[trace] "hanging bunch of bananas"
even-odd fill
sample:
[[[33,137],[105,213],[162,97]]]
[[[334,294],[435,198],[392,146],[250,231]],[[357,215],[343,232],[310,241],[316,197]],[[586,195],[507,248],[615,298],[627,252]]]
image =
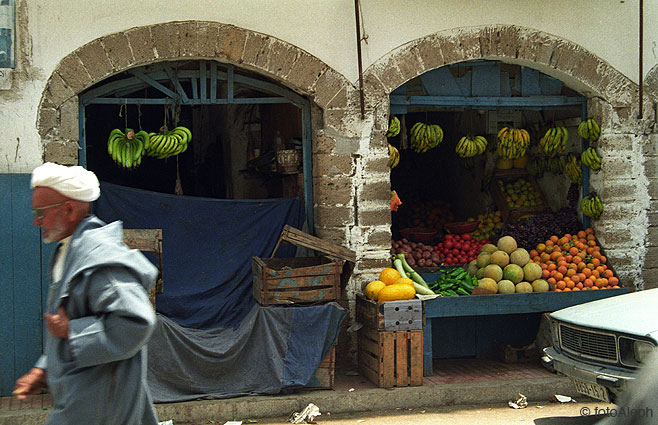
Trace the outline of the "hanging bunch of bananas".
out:
[[[410,143],[411,147],[415,152],[420,153],[424,152],[439,145],[443,140],[443,130],[439,125],[433,124],[427,124],[419,122],[416,122],[412,127],[410,131],[411,136]]]
[[[460,157],[459,162],[461,166],[467,170],[473,170],[475,167],[475,162],[473,157]]]
[[[482,154],[486,149],[488,141],[484,136],[464,136],[459,139],[456,148],[456,152],[460,158],[472,157],[476,155]]]
[[[516,159],[524,156],[529,145],[530,141],[530,137],[528,131],[524,129],[518,129],[507,127],[503,127],[498,133],[497,138],[498,136],[497,151],[499,156],[508,159]]]
[[[528,172],[537,179],[541,178],[546,170],[546,166],[545,161],[549,158],[533,156],[529,161],[527,167]]]
[[[601,168],[601,160],[594,148],[590,146],[586,150],[581,153],[581,159],[582,163],[589,167],[591,169],[598,172]]]
[[[390,121],[388,130],[386,134],[386,137],[394,137],[398,135],[400,131],[400,123],[399,119],[395,116],[393,116]]]
[[[170,131],[167,130],[166,126],[163,126],[158,133],[149,133],[150,139],[150,146],[146,150],[147,155],[155,158],[162,159],[177,155],[185,151],[192,138],[191,131],[185,127],[181,126],[176,127]]]
[[[546,165],[545,171],[546,170],[556,175],[564,173],[566,163],[568,158],[567,155],[559,155],[552,157],[544,157],[544,162]]]
[[[133,168],[140,165],[142,156],[145,151],[149,146],[150,142],[149,134],[145,131],[141,130],[136,133],[133,129],[127,128],[125,133],[119,129],[113,129],[110,133],[107,146],[108,153],[117,164],[124,168]]]
[[[389,168],[393,169],[394,168],[398,165],[400,158],[400,154],[397,148],[388,143],[388,148],[389,160],[388,164]]]
[[[576,184],[582,184],[582,172],[581,161],[579,157],[573,153],[569,153],[566,157],[566,162],[564,165],[564,170],[571,181]]]
[[[552,127],[546,131],[545,135],[540,140],[538,146],[538,152],[551,157],[561,153],[565,150],[568,139],[568,130],[564,127]]]
[[[597,123],[594,119],[590,118],[581,122],[578,127],[578,135],[582,138],[594,142],[598,140],[600,135],[600,129]]]
[[[595,192],[581,199],[580,208],[583,214],[593,219],[598,219],[603,211],[603,207],[602,202]]]

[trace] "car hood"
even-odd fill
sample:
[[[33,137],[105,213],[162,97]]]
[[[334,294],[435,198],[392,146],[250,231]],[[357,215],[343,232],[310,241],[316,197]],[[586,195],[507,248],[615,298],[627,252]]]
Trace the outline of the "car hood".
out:
[[[620,332],[638,335],[647,335],[655,334],[658,330],[658,315],[656,311],[658,307],[658,288],[654,289],[644,290],[585,303],[559,310],[550,315],[554,319],[586,327]]]

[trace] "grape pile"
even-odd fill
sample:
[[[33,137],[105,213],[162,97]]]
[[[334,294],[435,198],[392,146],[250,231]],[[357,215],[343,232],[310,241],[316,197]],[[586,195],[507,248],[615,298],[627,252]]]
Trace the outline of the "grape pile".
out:
[[[499,238],[505,235],[512,236],[517,242],[518,246],[523,248],[529,251],[535,248],[538,243],[542,243],[553,235],[572,233],[577,233],[582,227],[579,221],[576,208],[563,208],[555,212],[545,212],[528,218],[522,219],[515,223],[508,223],[503,228],[496,231],[491,239],[495,244]]]
[[[579,184],[571,183],[567,193],[567,204],[574,209],[577,208],[580,194],[580,188]]]

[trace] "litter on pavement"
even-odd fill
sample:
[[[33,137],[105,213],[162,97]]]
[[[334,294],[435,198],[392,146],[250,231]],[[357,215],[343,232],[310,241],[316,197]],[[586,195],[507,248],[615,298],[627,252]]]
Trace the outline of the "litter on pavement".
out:
[[[308,423],[312,423],[317,416],[321,415],[320,411],[318,407],[312,403],[308,403],[310,404],[301,412],[293,412],[289,418],[289,422],[296,424]]]
[[[527,407],[528,405],[527,399],[525,395],[519,393],[518,397],[514,402],[510,401],[508,401],[508,405],[513,408],[517,409],[521,409]]]

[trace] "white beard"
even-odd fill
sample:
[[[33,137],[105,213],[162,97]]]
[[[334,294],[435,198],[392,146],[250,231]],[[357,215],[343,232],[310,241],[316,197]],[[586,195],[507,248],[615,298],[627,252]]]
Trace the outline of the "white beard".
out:
[[[48,236],[46,236],[46,232],[44,230],[43,237],[43,242],[46,243],[58,242],[66,237],[66,231],[65,226],[62,222],[60,218],[58,218],[54,226],[48,232]]]

